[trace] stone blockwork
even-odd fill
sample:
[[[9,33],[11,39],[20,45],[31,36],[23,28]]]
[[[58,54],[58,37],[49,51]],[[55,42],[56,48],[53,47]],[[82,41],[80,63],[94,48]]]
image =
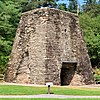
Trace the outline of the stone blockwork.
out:
[[[80,30],[79,23],[79,19],[77,15],[71,13],[49,8],[39,8],[41,9],[36,9],[22,14],[22,15],[16,35],[11,55],[5,75],[5,81],[10,82],[23,83],[44,84],[47,82],[52,82],[56,85],[78,85],[93,84],[94,82],[92,69],[86,46],[84,41],[82,32]]]

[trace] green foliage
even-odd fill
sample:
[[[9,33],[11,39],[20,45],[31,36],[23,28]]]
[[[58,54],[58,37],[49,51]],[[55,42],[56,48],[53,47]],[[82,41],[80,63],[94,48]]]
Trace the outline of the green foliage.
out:
[[[69,9],[65,6],[67,5],[63,3],[64,4],[58,4],[58,9],[66,11]]]
[[[94,17],[100,14],[100,2],[99,4],[100,1],[96,0],[84,0],[85,4],[83,6],[83,11],[87,13],[91,16]]]
[[[85,37],[85,41],[86,41],[89,53],[92,64],[93,67],[97,67],[96,66],[100,68],[100,23],[99,25],[100,21],[100,3],[99,3],[100,1],[96,0],[84,0],[85,2],[85,4],[83,6],[83,12],[80,16],[80,24],[83,31]]]
[[[94,78],[97,84],[99,82],[100,84],[100,68],[95,68],[94,71]]]
[[[95,74],[94,77],[95,81],[97,84],[100,83],[100,75]]]
[[[75,13],[77,13],[77,11],[78,1],[76,0],[69,0],[68,11]]]
[[[94,71],[95,75],[100,75],[100,68],[95,68]]]
[[[20,5],[21,9],[21,12],[25,12],[36,8],[46,7],[50,7],[53,8],[51,7],[56,8],[57,7],[57,3],[55,3],[59,0],[12,0],[19,5]]]
[[[9,56],[11,49],[12,44],[15,34],[16,28],[18,24],[20,15],[20,9],[16,9],[18,8],[18,4],[17,6],[14,2],[10,1],[6,1],[6,0],[4,2],[0,1],[0,73],[4,73],[5,67],[9,58]]]
[[[91,18],[87,13],[84,13],[80,15],[80,24],[85,36],[85,38],[87,45],[88,49],[92,64],[94,67],[96,66],[100,67],[99,63],[100,61],[100,23],[99,25],[100,21],[100,15],[96,17]]]
[[[40,7],[54,7],[55,8],[57,6],[56,1],[59,1],[57,0],[31,0],[37,4],[35,5],[38,5]]]
[[[3,82],[3,79],[4,75],[2,74],[0,74],[0,82]]]
[[[34,9],[34,5],[32,1],[31,3],[31,0],[11,0],[18,5],[19,5],[18,10],[20,7],[22,13],[23,12],[24,12]]]

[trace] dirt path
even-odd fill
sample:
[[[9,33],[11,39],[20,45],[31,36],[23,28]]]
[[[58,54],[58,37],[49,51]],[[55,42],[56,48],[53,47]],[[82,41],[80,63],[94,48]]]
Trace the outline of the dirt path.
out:
[[[26,86],[31,86],[42,87],[46,87],[46,85],[42,85],[32,84],[24,84],[12,83],[1,82],[0,85],[13,85]],[[100,88],[100,84],[92,84],[94,85],[89,85],[77,86],[69,86],[71,85],[65,86],[58,86],[54,85],[54,87],[80,87],[93,88]]]
[[[19,95],[21,96],[17,95],[18,96],[12,95],[0,95],[0,98],[57,98],[61,99],[68,98],[100,98],[100,96],[77,96],[69,95],[71,96],[67,95],[61,95],[47,94],[42,94],[40,95]]]

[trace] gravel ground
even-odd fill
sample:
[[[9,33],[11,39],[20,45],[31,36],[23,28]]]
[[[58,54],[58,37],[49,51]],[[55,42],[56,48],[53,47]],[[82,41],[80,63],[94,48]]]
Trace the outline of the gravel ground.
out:
[[[3,96],[5,95],[0,95],[0,98],[57,98],[61,99],[68,98],[100,98],[100,96],[79,96],[69,95],[71,96],[67,95],[61,95],[47,94],[43,94],[39,95],[22,95],[18,96],[17,94],[17,96],[11,95],[7,95]]]

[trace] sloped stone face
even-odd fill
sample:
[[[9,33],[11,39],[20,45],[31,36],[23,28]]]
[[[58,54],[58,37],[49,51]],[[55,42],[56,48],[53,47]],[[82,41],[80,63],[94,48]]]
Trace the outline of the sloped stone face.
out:
[[[71,13],[49,8],[40,8],[42,9],[38,9],[27,12],[22,15],[16,35],[11,55],[5,75],[5,81],[10,82],[23,83],[44,84],[47,82],[52,82],[56,85],[61,85],[62,81],[68,81],[66,85],[78,85],[93,84],[94,82],[92,69],[86,46],[84,41],[82,32],[80,31],[79,22],[78,16]],[[69,71],[67,76],[66,72],[62,71],[64,68]],[[61,80],[61,77],[63,77],[64,80]],[[74,65],[73,62],[77,62]],[[65,63],[63,66],[63,62]],[[60,73],[63,72],[63,74]]]

